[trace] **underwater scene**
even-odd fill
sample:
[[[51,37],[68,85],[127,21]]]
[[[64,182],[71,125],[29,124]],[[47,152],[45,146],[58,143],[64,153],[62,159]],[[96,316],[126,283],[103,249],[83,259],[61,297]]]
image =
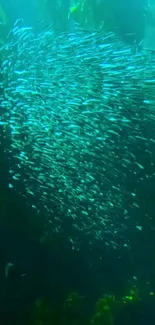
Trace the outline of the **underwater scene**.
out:
[[[0,0],[0,325],[144,325],[155,324],[155,0]]]

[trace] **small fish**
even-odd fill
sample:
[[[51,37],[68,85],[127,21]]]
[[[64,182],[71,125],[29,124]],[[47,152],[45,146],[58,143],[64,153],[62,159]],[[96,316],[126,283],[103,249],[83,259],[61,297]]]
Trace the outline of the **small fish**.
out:
[[[10,278],[12,275],[13,273],[14,275],[15,269],[15,265],[11,263],[7,263],[6,267],[5,268],[5,276],[6,278]]]
[[[80,27],[64,32],[55,33],[53,27],[45,28],[40,32],[34,31],[32,27],[24,27],[22,20],[18,20],[8,35],[6,44],[0,50],[4,51],[5,57],[0,67],[3,77],[0,83],[2,115],[0,122],[5,142],[5,154],[7,158],[10,172],[8,184],[10,191],[17,191],[38,214],[42,212],[45,216],[45,226],[47,233],[61,233],[66,227],[66,220],[76,231],[71,230],[67,237],[72,238],[73,247],[80,249],[83,237],[91,245],[104,242],[107,248],[117,249],[119,245],[130,248],[130,232],[128,238],[128,228],[141,231],[136,211],[141,208],[136,193],[136,185],[149,178],[154,178],[154,161],[153,157],[155,112],[154,107],[155,71],[154,58],[153,54],[134,51],[120,40],[112,33],[106,33],[96,30],[86,30]],[[23,277],[17,270],[14,264],[8,263],[5,270],[6,278],[13,277],[13,274]],[[82,10],[80,3],[70,8],[70,15]],[[54,214],[52,206],[56,207],[58,213]],[[132,191],[130,186],[132,178],[134,180]],[[52,229],[50,228],[49,215],[52,222]]]
[[[25,274],[20,274],[18,270],[15,265],[16,264],[11,263],[7,263],[5,267],[5,277],[9,279],[13,279],[17,277],[24,277],[27,275]]]

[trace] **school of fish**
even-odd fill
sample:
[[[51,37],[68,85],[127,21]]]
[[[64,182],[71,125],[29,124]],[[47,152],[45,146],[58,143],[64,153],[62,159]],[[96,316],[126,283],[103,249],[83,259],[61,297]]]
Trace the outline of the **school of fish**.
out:
[[[36,34],[31,27],[24,27],[22,23],[18,21],[8,35],[7,42],[0,50],[0,54],[3,58],[0,69],[3,78],[0,84],[1,96],[1,107],[2,111],[0,123],[4,131],[6,142],[5,153],[9,161],[9,188],[16,191],[27,198],[27,202],[39,213],[45,214],[46,224],[46,232],[50,226],[53,231],[58,233],[67,228],[67,232],[74,249],[79,247],[80,243],[83,239],[91,244],[96,240],[116,249],[118,245],[126,247],[130,246],[127,234],[129,230],[142,231],[142,226],[140,221],[141,207],[137,196],[135,184],[142,182],[149,178],[155,177],[154,162],[155,131],[153,126],[155,119],[155,65],[154,54],[138,51],[124,44],[111,33],[105,34],[98,31],[89,31],[77,29],[74,33],[67,32],[56,34],[50,27]]]

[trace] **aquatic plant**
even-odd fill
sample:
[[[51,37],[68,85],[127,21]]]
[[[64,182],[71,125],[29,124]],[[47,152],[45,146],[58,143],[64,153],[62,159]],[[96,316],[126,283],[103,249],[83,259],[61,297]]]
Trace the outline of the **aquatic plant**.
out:
[[[135,302],[141,300],[140,296],[139,289],[135,284],[129,291],[129,294],[123,297],[122,300],[124,303]]]
[[[57,306],[57,307],[53,305],[49,299],[43,298],[38,298],[35,302],[31,312],[29,325],[57,325],[55,324],[63,325],[113,325],[126,317],[128,318],[128,324],[132,323],[133,315],[136,315],[136,311],[138,312],[143,304],[143,299],[146,299],[146,297],[140,298],[139,290],[138,286],[134,286],[128,289],[128,294],[124,296],[117,297],[112,294],[105,294],[97,300],[91,317],[87,314],[85,309],[89,304],[89,297],[81,296],[78,292],[74,291],[69,294],[64,301]],[[150,291],[150,299],[154,299],[154,293]]]
[[[30,324],[35,325],[50,325],[54,324],[55,319],[54,318],[54,311],[50,301],[45,298],[39,298],[34,302],[34,306],[32,309],[30,317]]]
[[[90,325],[103,325],[101,324],[108,325],[113,325],[114,323],[113,307],[115,303],[115,297],[112,295],[104,295],[103,297],[99,298],[99,299],[96,304],[95,312],[90,322]]]
[[[84,296],[79,295],[77,292],[71,292],[66,299],[62,306],[62,324],[67,325],[71,324],[72,325],[79,325],[85,323],[85,319],[82,317],[84,316],[83,314],[84,298],[85,300]]]
[[[0,4],[0,45],[1,45],[5,42],[7,37],[7,33],[9,32],[9,27],[10,27],[8,18],[6,12],[3,7],[1,3]]]

